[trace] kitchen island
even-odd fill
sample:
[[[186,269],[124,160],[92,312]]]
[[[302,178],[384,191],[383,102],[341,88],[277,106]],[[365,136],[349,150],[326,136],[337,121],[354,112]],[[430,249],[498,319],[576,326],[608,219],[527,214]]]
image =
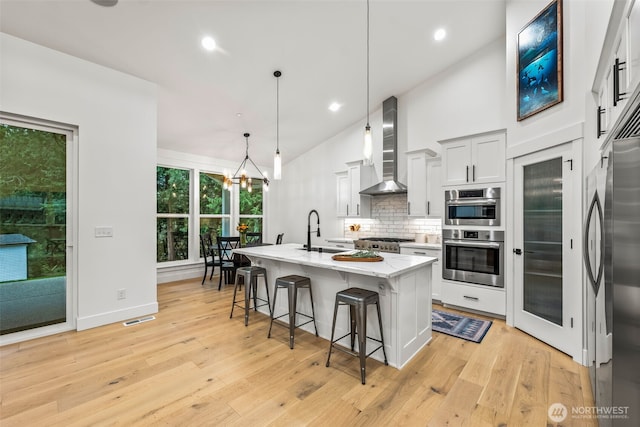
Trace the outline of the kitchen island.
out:
[[[352,287],[358,287],[379,292],[386,353],[389,365],[401,369],[431,338],[431,265],[437,258],[389,253],[379,253],[385,260],[378,262],[366,262],[336,261],[331,258],[333,254],[314,251],[307,252],[301,244],[292,244],[248,247],[234,250],[234,252],[247,256],[253,264],[267,269],[269,293],[273,299],[275,278],[293,274],[305,276],[311,278],[318,335],[330,340],[336,292]],[[374,306],[370,306],[368,314],[367,335],[380,339],[380,334]],[[336,324],[336,337],[348,332],[348,309],[340,307]],[[276,316],[288,311],[286,291],[280,291],[275,310]],[[311,313],[310,304],[306,292],[302,291],[298,297],[298,312]],[[382,361],[381,350],[370,356]],[[313,334],[312,323],[301,328]],[[259,295],[264,292],[264,286],[258,286]],[[341,344],[348,346],[348,339],[344,339]],[[260,310],[268,315],[268,310],[264,307]]]

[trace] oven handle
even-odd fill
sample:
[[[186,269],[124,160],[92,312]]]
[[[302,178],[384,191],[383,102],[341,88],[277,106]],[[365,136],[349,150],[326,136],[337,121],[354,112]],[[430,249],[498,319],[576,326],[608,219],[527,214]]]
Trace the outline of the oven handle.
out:
[[[458,241],[446,240],[443,245],[458,246],[474,247],[489,248],[493,248],[498,249],[501,247],[501,243],[491,242],[486,242],[464,241]]]
[[[497,199],[456,199],[454,200],[448,200],[447,203],[449,205],[458,206],[475,205],[488,206],[497,205]]]

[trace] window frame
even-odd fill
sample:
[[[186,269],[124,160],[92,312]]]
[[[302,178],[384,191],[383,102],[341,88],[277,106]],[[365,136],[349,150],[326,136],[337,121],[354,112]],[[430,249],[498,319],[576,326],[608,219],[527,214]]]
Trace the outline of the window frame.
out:
[[[157,213],[157,197],[156,200],[156,250],[157,252],[157,241],[158,237],[157,230],[157,223],[159,219],[182,218],[187,218],[187,225],[188,229],[187,238],[187,255],[186,259],[157,262],[158,253],[156,252],[156,263],[158,267],[166,267],[189,264],[192,258],[192,247],[191,238],[193,227],[193,222],[192,213],[194,209],[193,202],[193,170],[192,168],[156,163],[156,184],[157,182],[157,168],[160,167],[171,169],[185,170],[189,172],[189,187],[188,191],[189,201],[189,212],[185,214],[165,213]]]
[[[200,263],[204,261],[200,254],[200,243],[199,239],[201,218],[229,218],[229,236],[239,236],[236,226],[241,218],[260,218],[262,222],[262,230],[263,240],[267,234],[266,213],[267,209],[268,191],[262,190],[262,215],[239,215],[240,190],[239,185],[234,185],[229,191],[230,214],[200,214],[200,173],[224,175],[227,168],[219,166],[202,167],[198,164],[187,164],[180,162],[174,162],[166,160],[156,162],[156,172],[158,167],[185,170],[189,171],[189,214],[180,214],[156,213],[156,219],[161,218],[188,218],[188,259],[171,261],[155,262],[158,270],[175,267],[183,267]],[[255,182],[263,180],[252,176]]]

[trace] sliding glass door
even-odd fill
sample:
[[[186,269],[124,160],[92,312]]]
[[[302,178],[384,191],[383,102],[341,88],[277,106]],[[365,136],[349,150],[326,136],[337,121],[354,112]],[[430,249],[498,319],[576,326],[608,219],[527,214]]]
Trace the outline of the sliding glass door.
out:
[[[69,317],[70,288],[67,281],[71,249],[68,224],[69,212],[69,175],[68,164],[72,144],[73,132],[36,123],[31,123],[2,116],[0,122],[0,335],[7,335],[54,325],[67,325],[71,323]]]

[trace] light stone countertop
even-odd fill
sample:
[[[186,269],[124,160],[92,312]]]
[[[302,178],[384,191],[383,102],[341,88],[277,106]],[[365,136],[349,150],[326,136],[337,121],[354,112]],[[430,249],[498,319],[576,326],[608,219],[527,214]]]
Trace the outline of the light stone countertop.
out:
[[[438,258],[430,257],[396,254],[383,252],[379,254],[385,259],[379,262],[364,262],[336,261],[332,259],[332,253],[306,252],[302,244],[290,243],[289,244],[248,247],[233,250],[237,253],[252,257],[274,260],[350,273],[389,279],[412,271],[433,263]],[[346,251],[343,253],[350,253],[354,251]]]
[[[442,248],[442,244],[440,243],[425,243],[407,242],[403,242],[399,244],[401,248],[407,248],[426,249],[430,249],[441,250]]]

